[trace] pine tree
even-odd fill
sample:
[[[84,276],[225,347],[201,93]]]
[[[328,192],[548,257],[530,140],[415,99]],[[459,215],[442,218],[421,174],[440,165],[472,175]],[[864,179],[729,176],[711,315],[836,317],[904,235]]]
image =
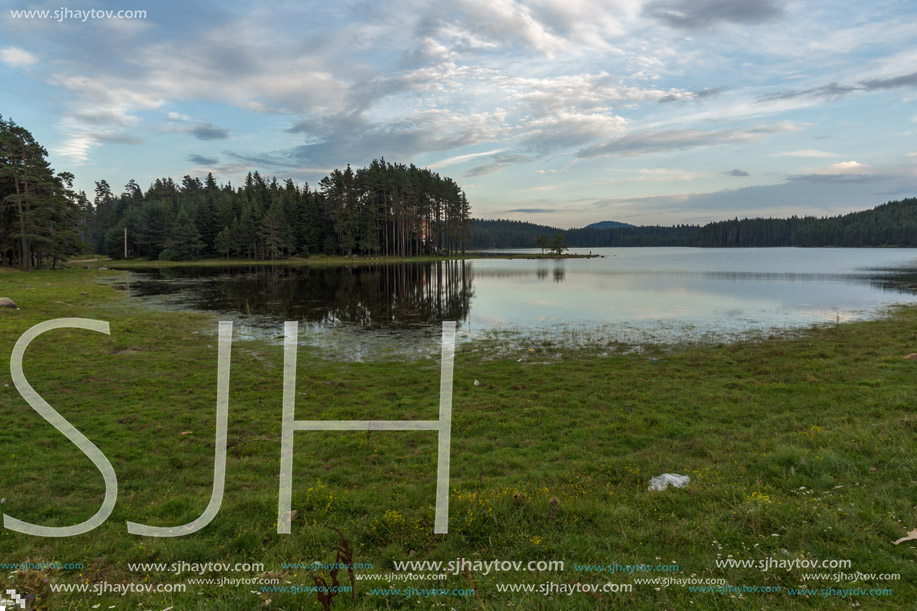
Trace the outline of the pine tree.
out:
[[[185,260],[197,258],[203,247],[203,243],[193,222],[186,210],[182,207],[179,211],[171,230],[170,236],[166,243],[166,247],[159,256],[162,260]]]
[[[68,173],[55,174],[46,159],[47,151],[37,142],[29,131],[13,122],[0,117],[0,224],[0,252],[7,251],[9,261],[15,260],[21,269],[29,272],[33,266],[42,267],[48,257],[54,266],[59,259],[81,251],[83,247],[79,232],[85,233],[87,228],[82,225],[90,212],[86,197],[72,191],[73,175]]]
[[[227,226],[224,227],[217,235],[214,242],[214,250],[222,257],[226,257],[232,249],[232,240],[231,229]]]
[[[260,235],[263,241],[267,252],[271,260],[281,257],[289,242],[289,233],[280,204],[275,203],[268,211],[263,220],[261,228]]]

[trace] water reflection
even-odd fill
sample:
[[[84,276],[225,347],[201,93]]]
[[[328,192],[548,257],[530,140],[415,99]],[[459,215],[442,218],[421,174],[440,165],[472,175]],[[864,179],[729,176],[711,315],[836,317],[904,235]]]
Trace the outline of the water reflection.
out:
[[[305,322],[309,338],[321,336],[334,346],[383,344],[398,352],[413,351],[426,344],[436,348],[440,321],[459,321],[460,337],[501,334],[560,343],[575,337],[577,342],[641,344],[706,339],[728,340],[749,333],[772,332],[806,325],[869,318],[891,304],[917,302],[917,249],[718,249],[636,248],[599,250],[605,258],[558,260],[526,259],[483,259],[464,261],[315,267],[181,268],[143,271],[135,276],[131,291],[155,305],[181,309],[214,311],[238,321],[256,335],[261,328],[274,335],[284,319]]]
[[[448,320],[467,321],[473,296],[471,264],[467,262],[449,261],[431,263],[336,267],[299,267],[265,266],[214,268],[177,268],[140,271],[140,280],[133,283],[132,288],[138,296],[166,296],[170,304],[188,309],[238,313],[244,316],[260,316],[278,320],[296,320],[325,325],[348,323],[368,327],[417,326]]]
[[[546,280],[550,274],[549,269],[549,264],[553,273],[553,282],[558,283],[565,281],[565,261],[561,260],[553,261],[550,265],[548,262],[539,260],[537,269],[535,271],[536,277],[541,281]],[[506,270],[487,270],[479,272],[485,277],[502,277]],[[517,270],[511,275],[518,278],[531,274],[531,271],[525,270]],[[512,276],[503,276],[507,278]]]

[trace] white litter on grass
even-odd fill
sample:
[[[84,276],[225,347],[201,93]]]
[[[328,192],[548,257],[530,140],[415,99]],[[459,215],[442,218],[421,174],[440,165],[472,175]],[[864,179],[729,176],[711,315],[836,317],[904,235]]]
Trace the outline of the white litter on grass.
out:
[[[686,487],[690,482],[690,477],[669,473],[665,473],[661,475],[653,478],[649,482],[648,490],[655,491],[661,491],[665,490],[670,486],[681,488]]]

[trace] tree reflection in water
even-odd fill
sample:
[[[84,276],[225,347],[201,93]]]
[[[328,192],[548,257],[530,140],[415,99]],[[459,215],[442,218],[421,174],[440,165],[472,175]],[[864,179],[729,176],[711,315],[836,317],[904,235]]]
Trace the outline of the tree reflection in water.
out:
[[[242,315],[262,316],[280,320],[296,320],[328,325],[347,323],[363,326],[380,326],[395,327],[425,325],[446,320],[467,321],[473,296],[473,275],[469,261],[440,261],[436,262],[320,267],[255,266],[246,267],[206,268],[187,267],[141,270],[140,279],[131,286],[137,296],[169,295],[172,302],[187,309],[238,313]]]

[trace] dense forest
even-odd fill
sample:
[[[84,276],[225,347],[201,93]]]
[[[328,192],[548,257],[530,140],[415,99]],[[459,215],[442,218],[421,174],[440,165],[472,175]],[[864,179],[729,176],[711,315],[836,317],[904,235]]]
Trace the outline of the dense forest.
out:
[[[115,257],[132,256],[173,260],[214,256],[259,259],[277,259],[293,255],[304,256],[317,253],[408,256],[437,253],[449,255],[465,251],[471,222],[469,201],[456,183],[427,169],[388,163],[383,159],[373,161],[367,168],[336,170],[319,181],[317,190],[295,184],[290,178],[281,183],[275,178],[267,181],[256,172],[248,174],[243,186],[218,185],[211,174],[204,181],[186,175],[178,185],[171,178],[157,179],[144,194],[133,180],[126,185],[123,193],[115,195],[106,181],[97,181],[91,225],[95,249]]]
[[[522,221],[508,220],[488,220],[474,219],[471,245],[477,249],[508,248],[536,248],[538,237],[564,236],[567,246],[584,248],[644,246],[693,246],[699,226],[682,225],[669,227],[659,226],[643,226],[639,227],[628,225],[612,228],[586,227],[566,230]]]
[[[59,260],[88,249],[88,224],[92,211],[91,206],[83,193],[77,193],[73,188],[73,175],[66,172],[56,173],[47,162],[47,152],[27,130],[11,121],[0,118],[0,264],[17,266],[26,271],[47,266],[56,266]]]
[[[917,197],[886,203],[869,210],[830,217],[792,217],[788,219],[739,219],[710,223],[699,229],[694,245],[709,247],[750,247],[783,246],[817,247],[826,246],[849,247],[882,246],[917,247]]]
[[[28,270],[57,262],[75,254],[94,251],[116,257],[145,257],[151,259],[178,260],[212,256],[267,259],[315,253],[408,256],[433,253],[449,255],[464,252],[470,235],[471,211],[466,195],[453,180],[426,169],[374,160],[367,168],[335,170],[319,181],[317,189],[296,185],[290,178],[281,183],[250,172],[241,187],[219,185],[211,174],[203,180],[186,176],[179,185],[170,178],[158,179],[144,192],[133,179],[117,194],[105,180],[97,181],[93,202],[73,190],[71,173],[55,173],[46,162],[47,153],[26,129],[0,117],[0,263]]]
[[[799,247],[877,247],[882,246],[917,247],[917,197],[886,203],[872,209],[831,217],[792,217],[788,219],[763,218],[737,219],[714,222],[705,225],[649,226],[626,226],[606,229],[591,227],[565,230],[521,221],[503,220],[474,220],[472,246],[479,249],[500,248],[536,248],[540,236],[563,235],[568,246],[583,248],[643,246],[748,247],[794,246]]]

